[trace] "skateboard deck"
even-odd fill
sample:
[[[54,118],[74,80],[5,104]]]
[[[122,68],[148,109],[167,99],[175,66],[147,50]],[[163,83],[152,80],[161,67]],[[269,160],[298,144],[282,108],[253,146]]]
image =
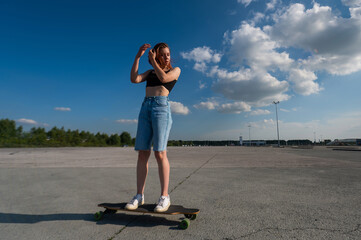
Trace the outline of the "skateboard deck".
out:
[[[102,207],[106,209],[105,210],[104,212],[100,211],[95,214],[95,219],[98,221],[102,219],[106,214],[114,214],[118,211],[132,212],[148,214],[172,215],[183,214],[187,218],[180,222],[179,228],[183,229],[187,229],[190,224],[190,220],[195,220],[197,215],[200,211],[199,209],[190,208],[186,208],[180,205],[171,205],[167,211],[159,213],[154,211],[155,206],[156,208],[156,204],[145,204],[138,207],[137,209],[133,210],[129,210],[125,209],[125,205],[128,203],[124,202],[122,203],[104,203],[98,204],[98,207]]]

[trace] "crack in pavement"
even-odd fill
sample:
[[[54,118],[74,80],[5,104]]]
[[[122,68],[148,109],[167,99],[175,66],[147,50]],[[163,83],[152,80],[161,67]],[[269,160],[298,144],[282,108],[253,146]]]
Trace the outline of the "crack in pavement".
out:
[[[169,193],[171,193],[181,185],[193,175],[197,172],[207,164],[218,155],[216,154],[215,154],[198,168],[185,178],[174,187]]]

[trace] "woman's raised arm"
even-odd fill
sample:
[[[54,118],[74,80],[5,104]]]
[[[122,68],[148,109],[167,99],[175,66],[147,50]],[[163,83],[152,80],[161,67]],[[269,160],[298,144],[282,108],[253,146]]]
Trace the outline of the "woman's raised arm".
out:
[[[150,44],[143,44],[140,48],[136,56],[131,70],[131,74],[130,78],[132,83],[140,83],[144,81],[151,70],[149,70],[141,74],[138,74],[139,65],[139,61],[141,57],[147,49],[151,47]]]

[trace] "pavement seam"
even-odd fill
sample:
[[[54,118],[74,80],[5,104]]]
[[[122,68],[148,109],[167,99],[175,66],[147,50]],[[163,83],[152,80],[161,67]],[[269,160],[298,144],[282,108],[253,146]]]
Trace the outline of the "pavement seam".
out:
[[[171,193],[187,180],[198,171],[213,159],[218,155],[216,154],[209,159],[205,162],[198,168],[189,175],[175,186],[169,193],[169,194]],[[112,240],[124,230],[132,223],[134,222],[142,216],[146,215],[144,214],[143,214],[136,217],[128,223],[111,237],[109,238],[108,239],[108,240]]]
[[[110,240],[112,240],[118,235],[132,223],[136,221],[136,220],[142,216],[146,215],[145,214],[141,214],[141,215],[136,216],[122,228],[111,237],[107,239]]]
[[[187,180],[193,175],[197,172],[207,164],[218,155],[216,154],[213,156],[204,163],[198,168],[189,175],[175,186],[169,193],[171,193],[175,190]]]

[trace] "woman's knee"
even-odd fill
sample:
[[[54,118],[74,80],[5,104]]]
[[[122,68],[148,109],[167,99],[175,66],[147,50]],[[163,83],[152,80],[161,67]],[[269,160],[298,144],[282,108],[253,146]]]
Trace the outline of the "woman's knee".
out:
[[[148,161],[148,160],[150,156],[151,151],[149,150],[143,150],[139,151],[138,155],[138,159],[142,161]]]
[[[162,161],[167,159],[167,152],[165,151],[154,151],[155,159],[156,157],[157,161]]]

